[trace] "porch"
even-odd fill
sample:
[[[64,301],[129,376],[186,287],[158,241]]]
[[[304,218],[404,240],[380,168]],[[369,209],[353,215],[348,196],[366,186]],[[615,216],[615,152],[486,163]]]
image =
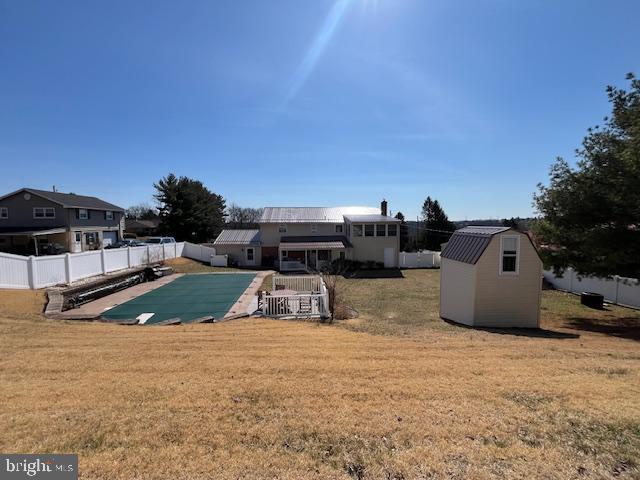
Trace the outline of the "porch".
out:
[[[317,275],[300,275],[296,276],[284,275],[273,275],[273,288],[271,292],[259,292],[259,308],[265,316],[276,318],[324,318],[330,316],[328,291],[321,276]]]
[[[344,237],[332,237],[328,238],[318,237],[311,237],[312,240],[295,237],[283,237],[279,246],[279,270],[283,272],[302,271],[319,271],[329,267],[332,261],[339,259],[345,259],[347,255],[347,251],[351,246]]]

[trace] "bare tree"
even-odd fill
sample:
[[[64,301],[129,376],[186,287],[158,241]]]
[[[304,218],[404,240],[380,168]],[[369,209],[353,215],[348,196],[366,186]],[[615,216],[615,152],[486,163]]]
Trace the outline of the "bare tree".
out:
[[[242,207],[232,202],[227,208],[226,213],[226,223],[228,227],[243,229],[244,228],[256,228],[259,220],[262,215],[263,209],[259,208]]]

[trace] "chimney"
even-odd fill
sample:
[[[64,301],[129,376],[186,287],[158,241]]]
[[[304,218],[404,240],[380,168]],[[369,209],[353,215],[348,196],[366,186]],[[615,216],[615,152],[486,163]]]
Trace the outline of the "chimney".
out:
[[[383,216],[387,216],[387,203],[386,199],[383,199],[380,206],[381,214]]]

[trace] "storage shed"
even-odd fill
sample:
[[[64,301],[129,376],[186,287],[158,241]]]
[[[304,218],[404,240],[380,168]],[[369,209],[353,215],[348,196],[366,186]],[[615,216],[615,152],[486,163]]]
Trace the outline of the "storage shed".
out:
[[[440,316],[445,319],[472,326],[538,328],[539,317],[542,281],[542,262],[535,247],[528,236],[507,227],[488,227],[470,226],[456,231],[452,236],[441,254]]]
[[[261,265],[261,249],[260,232],[256,229],[246,230],[223,230],[213,243],[217,255],[228,255],[229,263],[237,265],[241,267],[253,267]]]

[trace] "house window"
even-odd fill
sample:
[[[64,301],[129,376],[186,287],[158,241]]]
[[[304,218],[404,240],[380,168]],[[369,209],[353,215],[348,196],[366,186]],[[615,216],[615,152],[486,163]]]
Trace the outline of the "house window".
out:
[[[501,249],[500,272],[502,274],[517,274],[519,265],[518,253],[519,253],[519,236],[501,236]]]
[[[8,219],[8,208],[6,207],[0,207],[0,219]]]
[[[311,233],[317,233],[318,229],[318,225],[316,224],[311,224]]]
[[[287,225],[285,224],[281,224],[280,226],[279,224],[278,231],[280,233],[287,233]]]
[[[33,217],[36,219],[51,218],[55,218],[55,208],[51,207],[34,207],[33,210]]]
[[[377,224],[376,227],[376,236],[380,237],[384,237],[386,234],[386,225],[384,224]]]
[[[373,224],[366,224],[364,227],[364,232],[366,237],[373,237],[374,235],[375,225]]]
[[[335,225],[335,233],[343,233],[343,226],[342,224],[339,224]]]
[[[97,243],[97,234],[94,232],[87,232],[89,233],[85,233],[85,241],[87,245],[93,245]]]
[[[114,218],[114,212],[112,211],[105,211],[105,219],[108,220],[113,220]]]
[[[285,259],[288,255],[287,256],[287,252],[288,251],[284,250],[280,253],[282,254],[282,258]]]
[[[387,227],[387,235],[391,237],[393,237],[397,236],[397,225],[395,224],[389,224]]]
[[[361,225],[354,224],[353,227],[353,236],[356,237],[362,237],[363,235],[363,226]]]
[[[88,210],[86,209],[79,209],[78,212],[78,218],[84,220],[88,219]]]

